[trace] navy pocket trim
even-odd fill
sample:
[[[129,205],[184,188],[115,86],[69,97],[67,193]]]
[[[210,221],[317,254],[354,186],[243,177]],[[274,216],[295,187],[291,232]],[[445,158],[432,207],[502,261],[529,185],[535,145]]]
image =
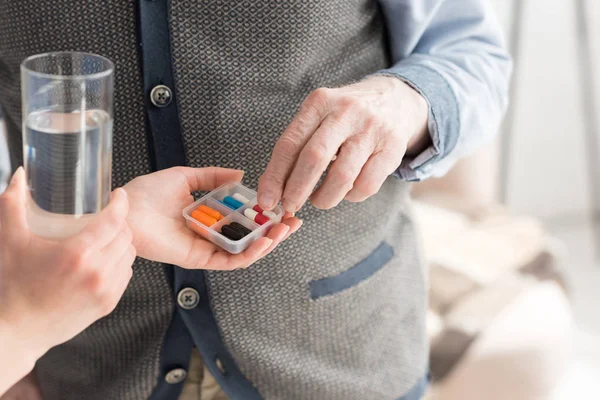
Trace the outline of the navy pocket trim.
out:
[[[372,253],[363,260],[349,269],[337,275],[316,280],[309,282],[310,295],[312,299],[315,299],[340,292],[353,286],[368,278],[377,272],[393,258],[394,254],[393,248],[385,242],[382,242]]]
[[[426,391],[429,386],[430,380],[429,374],[426,375],[419,379],[419,381],[414,385],[410,391],[403,396],[396,400],[418,400],[422,399]]]

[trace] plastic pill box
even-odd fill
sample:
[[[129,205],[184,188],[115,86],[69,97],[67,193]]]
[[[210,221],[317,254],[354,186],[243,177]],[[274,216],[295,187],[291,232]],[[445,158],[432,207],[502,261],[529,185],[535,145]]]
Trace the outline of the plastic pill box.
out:
[[[266,235],[270,228],[281,221],[284,213],[282,208],[278,205],[268,214],[270,218],[265,218],[266,222],[260,225],[249,218],[244,214],[247,209],[254,209],[257,204],[257,193],[239,183],[228,183],[218,188],[191,204],[183,210],[183,216],[186,220],[188,228],[232,254],[238,254],[245,250],[257,239]],[[252,231],[240,239],[234,240],[224,235],[221,230],[224,226],[237,222]],[[193,212],[197,217],[199,212],[207,209],[200,206],[208,207],[217,212],[212,215],[201,214],[206,218],[201,218],[204,223],[193,217]],[[248,200],[245,204],[237,201],[244,198]],[[256,213],[245,213],[252,216]]]

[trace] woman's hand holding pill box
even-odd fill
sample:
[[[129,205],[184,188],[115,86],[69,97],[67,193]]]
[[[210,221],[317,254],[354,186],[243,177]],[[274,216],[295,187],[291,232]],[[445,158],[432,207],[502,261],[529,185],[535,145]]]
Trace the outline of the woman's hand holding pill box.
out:
[[[134,244],[140,257],[192,269],[229,270],[246,267],[265,256],[300,227],[301,221],[280,209],[279,213],[260,213],[253,209],[256,205],[256,193],[238,183],[244,175],[242,171],[214,167],[202,168],[176,167],[136,178],[124,186],[132,204],[128,220],[134,234]],[[197,191],[214,191],[195,203],[191,193]],[[252,220],[243,213],[248,209],[257,213]]]

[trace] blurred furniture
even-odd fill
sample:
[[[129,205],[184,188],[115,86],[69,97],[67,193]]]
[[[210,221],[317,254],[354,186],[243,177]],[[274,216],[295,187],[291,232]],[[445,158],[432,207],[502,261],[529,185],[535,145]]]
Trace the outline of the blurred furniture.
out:
[[[427,400],[536,400],[549,399],[556,383],[563,374],[570,358],[572,328],[570,307],[565,283],[559,268],[560,246],[554,245],[537,222],[529,218],[511,215],[503,207],[467,205],[463,198],[429,193],[425,200],[417,201],[415,209],[424,240],[425,256],[430,268],[430,307],[428,317],[428,330],[431,348],[430,365],[433,383]]]

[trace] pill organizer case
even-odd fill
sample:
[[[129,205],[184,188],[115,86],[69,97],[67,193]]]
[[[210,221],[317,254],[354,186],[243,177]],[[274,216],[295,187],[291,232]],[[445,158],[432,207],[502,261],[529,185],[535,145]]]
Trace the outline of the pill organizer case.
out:
[[[262,225],[256,223],[245,216],[244,211],[249,208],[252,209],[257,203],[257,193],[238,183],[228,183],[218,188],[186,207],[183,211],[183,216],[186,220],[188,228],[192,230],[218,246],[232,254],[236,254],[240,253],[246,249],[257,239],[266,235],[269,229],[275,224],[281,222],[284,212],[280,206],[277,206],[272,210],[276,216]],[[195,219],[190,215],[202,205],[207,206],[219,212],[224,217],[211,226],[206,226]],[[221,227],[236,221],[252,231],[240,240],[232,240],[221,234]],[[239,193],[250,201],[236,210],[230,208],[220,202],[227,196],[231,196],[236,193]]]

